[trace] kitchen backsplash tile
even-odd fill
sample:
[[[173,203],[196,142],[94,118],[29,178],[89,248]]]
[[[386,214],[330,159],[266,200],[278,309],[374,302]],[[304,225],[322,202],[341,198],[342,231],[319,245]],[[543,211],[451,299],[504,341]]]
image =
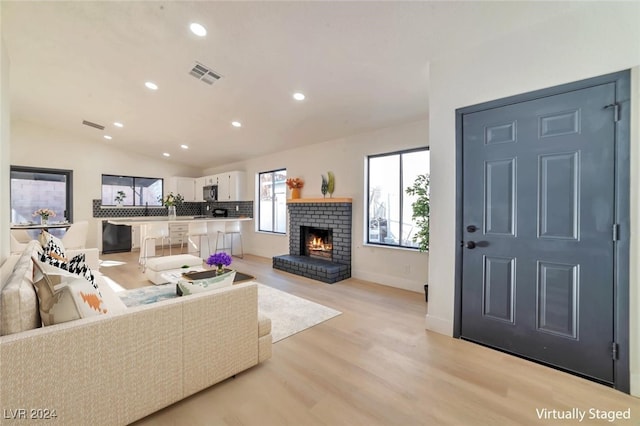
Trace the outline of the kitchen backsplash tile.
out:
[[[253,201],[239,201],[235,202],[186,202],[176,208],[177,212],[177,216],[200,216],[202,215],[211,216],[214,209],[225,208],[228,212],[228,217],[253,217]],[[168,216],[167,209],[164,207],[122,207],[102,207],[100,199],[93,199],[93,217],[102,218],[158,216]],[[209,210],[206,209],[209,205]]]

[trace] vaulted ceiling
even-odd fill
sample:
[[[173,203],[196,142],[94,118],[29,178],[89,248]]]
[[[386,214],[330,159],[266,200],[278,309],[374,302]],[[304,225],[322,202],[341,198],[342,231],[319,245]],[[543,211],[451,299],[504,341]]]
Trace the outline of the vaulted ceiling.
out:
[[[183,1],[53,2],[2,1],[2,34],[10,59],[11,119],[57,128],[83,138],[88,143],[105,144],[155,157],[171,154],[167,159],[203,168],[427,118],[430,62],[520,29],[581,6],[575,2],[329,2],[249,2]],[[209,85],[188,74],[197,61],[223,77]],[[200,38],[188,30],[191,22],[201,23],[209,33]],[[105,126],[104,131],[81,124],[84,120]],[[151,92],[143,83],[153,80],[160,89]],[[291,98],[295,91],[307,95],[303,102]],[[239,121],[243,127],[232,127],[231,121]],[[113,122],[122,122],[124,127],[114,127]]]

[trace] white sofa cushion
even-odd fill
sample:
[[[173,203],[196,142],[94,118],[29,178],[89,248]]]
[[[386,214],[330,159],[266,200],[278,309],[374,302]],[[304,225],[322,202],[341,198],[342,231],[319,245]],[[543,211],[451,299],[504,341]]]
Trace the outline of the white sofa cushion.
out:
[[[153,284],[163,284],[168,282],[166,278],[162,276],[165,272],[173,270],[180,269],[184,266],[193,267],[201,267],[203,262],[202,259],[196,256],[185,254],[177,255],[158,257],[148,259],[145,268],[145,275]]]
[[[2,269],[6,274],[6,269],[12,267],[12,272],[2,289],[0,296],[0,335],[4,335],[16,333],[32,329],[39,327],[41,322],[38,310],[38,303],[37,296],[32,284],[33,268],[31,257],[40,246],[37,241],[32,241],[14,263],[14,259],[9,260],[3,265]]]
[[[180,254],[182,255],[177,255],[157,257],[148,259],[146,263],[146,268],[157,271],[162,271],[181,268],[184,266],[201,266],[203,261],[199,257],[187,254]]]
[[[108,283],[108,278],[99,273],[95,273],[95,283],[98,285],[100,293],[105,304],[107,309],[107,314],[113,314],[125,311],[128,309],[127,307],[117,294]]]

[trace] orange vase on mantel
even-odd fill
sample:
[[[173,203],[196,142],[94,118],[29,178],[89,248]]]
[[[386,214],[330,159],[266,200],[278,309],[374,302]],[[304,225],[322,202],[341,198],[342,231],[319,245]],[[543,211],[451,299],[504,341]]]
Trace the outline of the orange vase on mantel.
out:
[[[299,199],[300,197],[300,188],[292,188],[291,191],[291,199]]]

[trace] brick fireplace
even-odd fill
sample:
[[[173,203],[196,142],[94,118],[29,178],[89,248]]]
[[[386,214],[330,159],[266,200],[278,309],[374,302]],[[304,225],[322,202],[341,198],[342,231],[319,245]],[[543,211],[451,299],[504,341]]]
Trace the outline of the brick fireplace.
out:
[[[289,228],[289,254],[273,257],[273,268],[332,284],[350,277],[351,271],[352,200],[348,198],[322,199],[301,199],[289,200],[288,204]]]

